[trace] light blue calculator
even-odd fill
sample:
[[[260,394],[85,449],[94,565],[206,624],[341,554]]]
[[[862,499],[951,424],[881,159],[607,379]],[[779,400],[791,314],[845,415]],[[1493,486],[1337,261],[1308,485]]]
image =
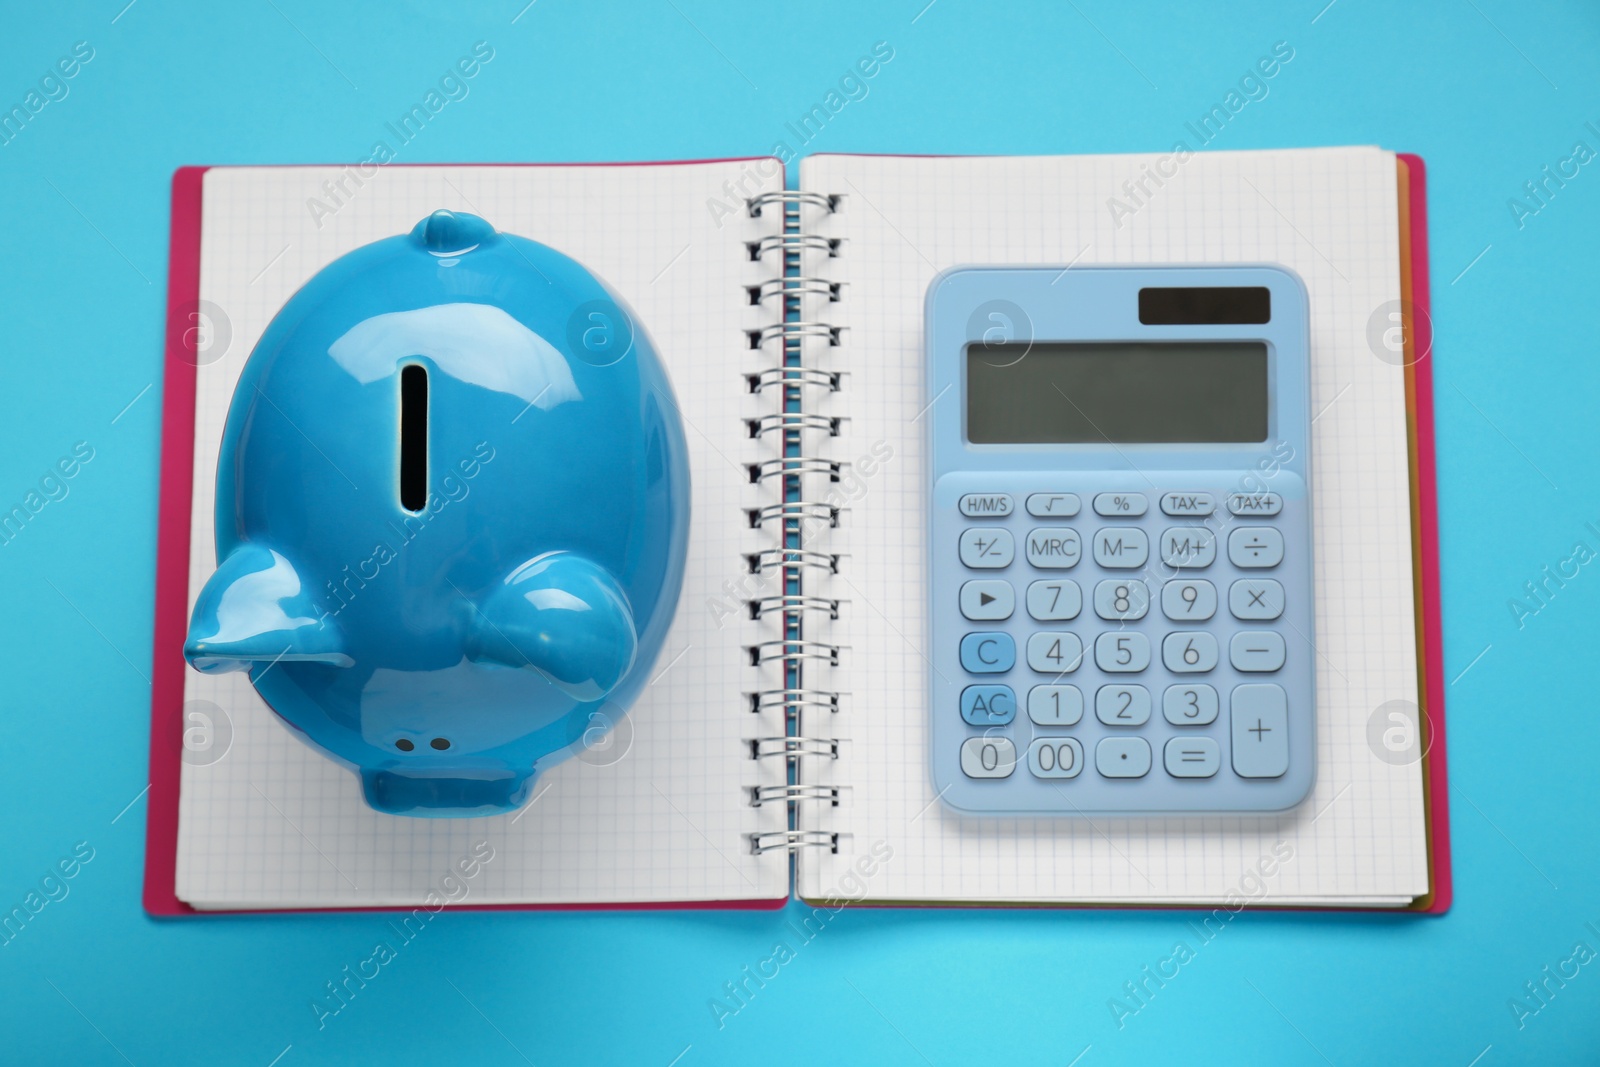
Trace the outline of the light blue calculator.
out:
[[[1104,815],[1282,812],[1305,799],[1315,779],[1315,648],[1311,522],[1308,301],[1294,273],[1271,266],[1083,268],[960,268],[940,274],[927,294],[929,668],[932,783],[946,805],[971,814]]]

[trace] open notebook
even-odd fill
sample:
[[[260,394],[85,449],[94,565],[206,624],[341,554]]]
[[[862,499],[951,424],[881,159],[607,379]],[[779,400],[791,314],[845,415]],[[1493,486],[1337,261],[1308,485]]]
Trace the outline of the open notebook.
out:
[[[1411,360],[1377,359],[1367,335],[1375,309],[1427,304],[1420,161],[1408,172],[1393,153],[1359,148],[1195,155],[1129,214],[1107,208],[1156,156],[958,159],[817,156],[802,161],[800,191],[785,191],[777,159],[624,166],[187,167],[175,176],[145,907],[158,915],[207,910],[450,906],[485,907],[777,906],[786,900],[991,904],[1043,903],[1379,906],[1440,910],[1449,903],[1440,694],[1434,690],[1439,635],[1433,562],[1431,414],[1425,317],[1410,323]],[[466,210],[574,256],[619,291],[651,334],[672,376],[688,435],[694,489],[690,555],[677,617],[646,692],[622,725],[544,776],[518,814],[467,820],[398,818],[368,809],[353,776],[294,738],[240,674],[203,676],[184,667],[180,644],[193,597],[214,565],[211,510],[221,426],[241,365],[274,313],[320,266],[360,245],[404,230],[438,207]],[[940,804],[927,770],[921,321],[927,285],[941,269],[962,265],[1273,262],[1296,269],[1310,290],[1317,496],[1318,786],[1304,805],[1282,816],[1193,819],[973,819]],[[1371,714],[1393,700],[1422,706],[1423,760],[1380,759],[1368,743]]]

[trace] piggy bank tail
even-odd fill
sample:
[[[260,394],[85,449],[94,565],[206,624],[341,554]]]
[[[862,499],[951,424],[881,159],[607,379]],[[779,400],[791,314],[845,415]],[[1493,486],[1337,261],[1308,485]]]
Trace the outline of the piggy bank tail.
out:
[[[634,664],[639,644],[632,611],[624,591],[607,571],[586,558],[567,552],[552,552],[522,563],[475,605],[465,650],[469,659],[535,670],[572,697],[583,702],[599,701],[615,689]]]
[[[209,673],[248,670],[257,665],[283,661],[318,662],[347,668],[353,661],[343,649],[340,635],[331,619],[322,618],[313,606],[307,589],[290,561],[279,553],[246,542],[230,553],[203,587],[197,599],[184,647],[185,659],[200,672]]]

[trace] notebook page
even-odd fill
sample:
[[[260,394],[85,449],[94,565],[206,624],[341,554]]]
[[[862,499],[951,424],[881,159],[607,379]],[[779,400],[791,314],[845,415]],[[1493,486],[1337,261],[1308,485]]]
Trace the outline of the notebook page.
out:
[[[576,903],[777,899],[789,893],[786,856],[751,856],[747,834],[784,828],[783,806],[751,807],[750,786],[782,783],[782,767],[750,759],[748,737],[784,732],[780,715],[753,716],[742,693],[764,683],[741,647],[758,639],[757,624],[714,609],[744,569],[742,554],[767,546],[742,511],[761,502],[742,464],[763,457],[742,422],[764,399],[748,393],[742,376],[751,358],[745,331],[773,320],[771,308],[750,307],[742,287],[771,275],[772,265],[752,262],[745,243],[775,229],[775,223],[709,207],[712,200],[731,204],[725,182],[748,192],[782,187],[782,167],[753,161],[651,166],[388,166],[356,188],[348,167],[216,168],[205,174],[200,295],[224,316],[232,337],[223,358],[199,368],[189,604],[215,566],[212,513],[217,452],[227,408],[242,364],[278,307],[321,266],[360,245],[406,231],[437,208],[471,211],[503,230],[547,243],[579,260],[619,291],[648,330],[668,366],[685,423],[693,489],[690,549],[678,613],[644,695],[608,741],[540,776],[531,804],[516,814],[465,820],[388,817],[366,807],[356,777],[302,743],[266,707],[242,673],[206,676],[187,670],[185,700],[216,704],[231,724],[231,743],[221,760],[183,767],[176,887],[180,898],[199,908],[290,908],[420,904],[431,889],[457,899],[441,881],[487,842],[494,855],[466,884],[465,904]]]
[[[846,786],[839,808],[807,811],[808,824],[844,831],[837,855],[811,848],[801,856],[800,895],[823,896],[877,847],[893,859],[869,862],[868,896],[882,901],[1218,901],[1261,879],[1271,903],[1404,903],[1428,889],[1420,767],[1392,766],[1374,756],[1367,742],[1368,717],[1387,700],[1417,700],[1403,372],[1375,357],[1367,338],[1370,317],[1400,294],[1395,157],[1373,148],[1196,154],[1130,214],[1110,210],[1110,197],[1133,206],[1123,183],[1137,179],[1162,156],[939,159],[817,156],[802,163],[802,189],[842,195],[837,214],[809,211],[805,228],[845,240],[841,255],[806,267],[843,283],[840,300],[809,311],[843,327],[843,345],[819,356],[849,370],[846,387],[823,400],[823,410],[846,420],[833,454],[852,457],[876,446],[892,451],[829,540],[846,557],[827,594],[850,601],[829,637],[846,649],[829,685],[849,693],[827,728],[842,739],[837,761],[810,760],[810,778]],[[1274,262],[1298,271],[1310,293],[1318,711],[1318,782],[1310,799],[1289,814],[1267,818],[1003,819],[960,816],[936,801],[926,762],[926,656],[924,612],[923,319],[926,289],[939,270],[969,264],[1122,264]]]

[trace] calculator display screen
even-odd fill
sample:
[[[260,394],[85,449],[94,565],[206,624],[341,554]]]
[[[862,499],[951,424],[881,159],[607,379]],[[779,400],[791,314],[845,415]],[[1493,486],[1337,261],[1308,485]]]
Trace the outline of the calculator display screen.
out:
[[[966,354],[966,420],[968,441],[977,444],[1096,443],[1236,443],[1266,441],[1269,415],[1267,345],[1260,342],[1037,342],[1030,344],[969,345]]]

